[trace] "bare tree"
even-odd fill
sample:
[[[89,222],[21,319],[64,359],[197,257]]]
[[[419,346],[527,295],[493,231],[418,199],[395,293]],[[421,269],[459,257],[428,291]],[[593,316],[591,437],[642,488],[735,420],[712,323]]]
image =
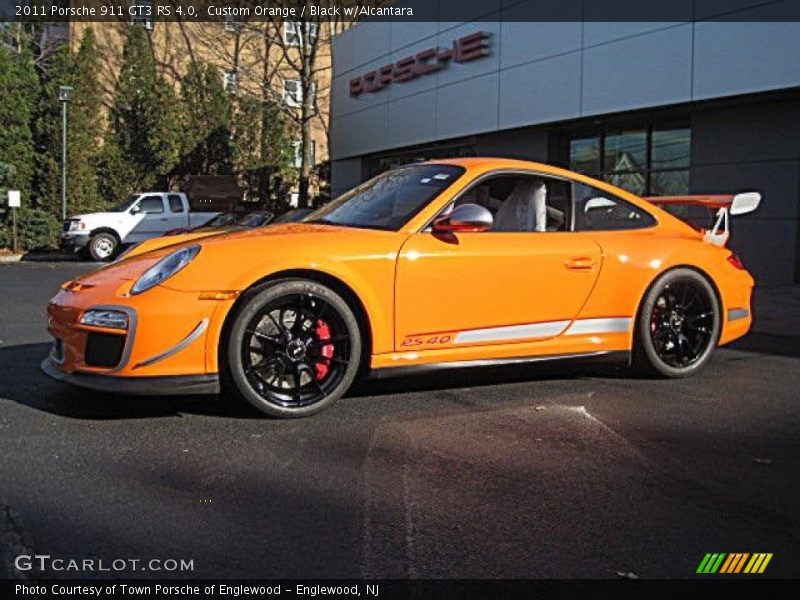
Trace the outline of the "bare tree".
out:
[[[229,64],[235,73],[242,92],[259,96],[264,103],[280,108],[285,120],[298,135],[298,204],[304,207],[309,205],[309,189],[314,163],[314,132],[316,127],[327,133],[327,116],[329,112],[329,73],[331,65],[330,44],[331,32],[342,28],[341,24],[334,26],[328,21],[315,21],[297,18],[288,20],[245,21],[227,28],[227,41],[206,35],[205,48],[207,56],[217,64]],[[264,111],[264,118],[274,118],[269,111]],[[267,131],[266,123],[261,130]],[[328,0],[332,6],[335,0]]]
[[[325,20],[291,19],[273,24],[275,42],[283,58],[283,71],[285,78],[295,81],[297,88],[294,92],[294,106],[283,103],[287,108],[287,117],[296,124],[299,134],[299,163],[298,206],[309,206],[309,186],[311,173],[313,166],[313,149],[312,122],[321,115],[319,98],[321,90],[317,88],[321,73],[330,70],[330,22]],[[305,14],[309,14],[310,10],[307,2]],[[322,91],[326,98],[329,94],[327,89]],[[316,1],[317,7],[327,3]],[[329,0],[328,4],[332,4],[334,0]]]

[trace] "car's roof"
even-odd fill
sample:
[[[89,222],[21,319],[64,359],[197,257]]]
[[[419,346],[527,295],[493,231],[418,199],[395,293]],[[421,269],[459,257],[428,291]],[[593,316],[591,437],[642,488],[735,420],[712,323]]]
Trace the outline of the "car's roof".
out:
[[[572,174],[568,171],[548,164],[524,160],[496,157],[462,157],[454,158],[432,159],[421,164],[445,164],[470,168],[514,169],[520,169],[533,170],[563,175]]]

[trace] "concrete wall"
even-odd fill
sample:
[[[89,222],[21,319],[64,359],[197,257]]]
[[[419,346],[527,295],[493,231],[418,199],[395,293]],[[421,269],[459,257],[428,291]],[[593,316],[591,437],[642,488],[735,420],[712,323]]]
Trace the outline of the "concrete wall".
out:
[[[332,197],[336,197],[359,184],[364,180],[363,164],[361,158],[354,158],[335,161],[331,162],[331,179],[332,183],[331,188]]]
[[[513,22],[515,13],[524,10],[524,3],[486,0],[484,21],[468,23],[406,23],[372,22],[357,25],[334,39],[332,154],[334,160],[455,137],[622,111],[800,86],[800,22],[769,22],[625,23],[577,22],[555,23]],[[484,29],[492,34],[490,56],[469,63],[453,64],[435,73],[404,83],[394,83],[379,92],[349,97],[349,79],[433,46],[448,47],[454,39]],[[781,2],[737,12],[740,19],[776,16]],[[712,3],[696,0],[677,0],[686,4],[689,15]],[[739,0],[737,8],[763,4],[763,0]]]
[[[692,148],[690,186],[693,193],[725,193],[750,190],[760,191],[763,195],[762,205],[754,214],[733,218],[731,246],[742,258],[761,284],[787,283],[799,279],[797,254],[800,205],[800,100],[765,102],[752,105],[694,111],[692,115]]]

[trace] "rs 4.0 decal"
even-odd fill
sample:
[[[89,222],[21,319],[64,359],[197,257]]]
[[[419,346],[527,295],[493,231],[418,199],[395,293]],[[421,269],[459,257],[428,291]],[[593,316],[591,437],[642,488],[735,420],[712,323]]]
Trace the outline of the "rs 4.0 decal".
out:
[[[442,345],[450,343],[452,340],[452,336],[448,334],[443,335],[425,336],[426,335],[418,336],[409,336],[405,338],[402,344],[403,347],[412,347],[432,345]]]

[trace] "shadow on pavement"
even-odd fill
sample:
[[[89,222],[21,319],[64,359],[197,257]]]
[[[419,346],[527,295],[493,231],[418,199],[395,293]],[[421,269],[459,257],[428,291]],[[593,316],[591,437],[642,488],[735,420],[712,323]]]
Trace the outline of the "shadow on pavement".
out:
[[[116,396],[75,388],[49,379],[40,369],[40,362],[51,351],[48,343],[0,347],[0,398],[6,398],[27,406],[61,416],[79,419],[129,419],[177,416],[187,414],[246,419],[265,418],[243,401],[227,396],[180,396],[136,397]],[[346,396],[359,398],[450,389],[565,379],[603,378],[608,379],[640,379],[635,372],[622,366],[585,363],[545,362],[526,365],[448,369],[412,375],[358,381]],[[762,333],[752,333],[727,347],[734,350],[789,357],[800,357],[800,338]]]
[[[80,419],[129,419],[177,416],[183,413],[234,418],[261,418],[260,414],[243,402],[212,396],[137,397],[115,396],[76,388],[50,379],[40,369],[40,364],[50,351],[50,343],[40,343],[4,347],[0,347],[0,398],[6,398],[29,407],[61,416]]]
[[[95,420],[152,418],[176,416],[187,414],[248,419],[265,418],[244,401],[224,396],[164,396],[152,397],[111,395],[77,388],[51,380],[40,369],[40,363],[50,350],[50,345],[45,343],[0,347],[0,396],[35,409],[70,418]],[[412,376],[360,381],[348,392],[347,397],[380,396],[458,388],[488,386],[524,382],[593,377],[631,377],[627,370],[605,365],[554,363],[539,363],[530,365],[517,365],[445,370]]]
[[[359,381],[349,392],[348,396],[365,396],[420,392],[455,388],[478,387],[528,382],[545,381],[561,379],[578,379],[598,377],[609,378],[636,378],[635,374],[621,366],[605,364],[575,363],[553,361],[527,364],[445,369],[406,376],[388,377],[384,379]]]
[[[726,346],[731,349],[764,354],[787,357],[800,357],[800,338],[792,336],[757,332],[751,332],[744,337]]]

